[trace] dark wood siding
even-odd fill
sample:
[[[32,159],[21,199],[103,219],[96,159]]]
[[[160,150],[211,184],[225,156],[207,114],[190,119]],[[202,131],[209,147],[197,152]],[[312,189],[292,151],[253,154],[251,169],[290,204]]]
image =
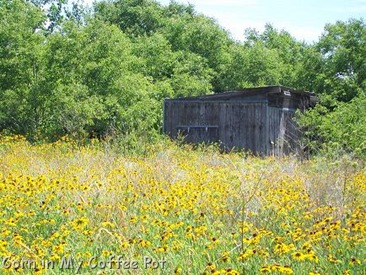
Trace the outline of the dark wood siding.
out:
[[[266,103],[261,102],[255,103],[248,103],[242,102],[240,103],[227,103],[222,105],[220,120],[219,127],[220,125],[220,139],[224,146],[231,148],[237,148],[241,149],[244,148],[257,153],[266,153],[266,145],[264,142],[266,135]]]
[[[293,91],[281,86],[273,86],[275,87],[254,88],[220,94],[178,99],[166,99],[164,105],[164,132],[173,138],[177,138],[180,132],[187,142],[219,142],[223,147],[228,149],[235,148],[240,149],[244,148],[260,155],[281,155],[296,151],[300,134],[293,120],[295,109],[305,109],[315,104],[314,97],[312,93]]]
[[[186,142],[200,142],[219,141],[225,148],[236,148],[240,149],[245,148],[251,151],[256,152],[266,153],[267,147],[265,142],[266,134],[266,110],[267,106],[266,102],[252,102],[248,103],[244,102],[200,102],[196,101],[177,102],[173,100],[165,101],[164,127],[164,131],[175,139],[179,133],[186,136]]]
[[[294,120],[294,111],[286,108],[280,108],[268,107],[268,135],[269,139],[268,144],[270,147],[269,154],[274,155],[285,155],[291,152],[295,151],[298,144],[299,135],[299,131]]]

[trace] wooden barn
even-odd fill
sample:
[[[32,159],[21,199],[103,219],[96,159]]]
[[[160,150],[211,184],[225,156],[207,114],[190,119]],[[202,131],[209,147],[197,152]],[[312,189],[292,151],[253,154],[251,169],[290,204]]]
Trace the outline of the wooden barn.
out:
[[[268,87],[250,88],[241,90],[202,96],[172,99],[166,99],[164,103],[164,132],[174,139],[181,135],[186,142],[199,143],[203,142],[207,143],[216,142],[226,149],[246,149],[258,155],[284,155],[299,149],[299,132],[293,120],[296,109],[304,110],[315,105],[316,99],[313,93],[298,91],[282,86],[270,86]]]

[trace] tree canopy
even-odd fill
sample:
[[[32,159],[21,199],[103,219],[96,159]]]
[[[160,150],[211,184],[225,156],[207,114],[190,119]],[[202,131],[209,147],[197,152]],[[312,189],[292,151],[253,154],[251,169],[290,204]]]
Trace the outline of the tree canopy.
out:
[[[269,23],[262,32],[252,29],[245,30],[245,41],[236,41],[215,20],[195,11],[194,6],[181,4],[171,0],[170,5],[164,6],[153,0],[117,0],[96,2],[91,10],[75,2],[64,0],[7,0],[0,3],[0,132],[24,135],[33,140],[44,138],[54,140],[65,134],[77,137],[87,136],[126,135],[134,134],[140,137],[154,137],[161,134],[162,102],[165,97],[191,96],[261,85],[282,85],[315,92],[321,99],[319,106],[307,113],[299,120],[315,148],[320,149],[324,144],[335,144],[347,151],[356,151],[365,155],[365,130],[366,48],[366,24],[361,18],[327,24],[319,41],[311,44],[299,41],[285,30],[279,30]]]

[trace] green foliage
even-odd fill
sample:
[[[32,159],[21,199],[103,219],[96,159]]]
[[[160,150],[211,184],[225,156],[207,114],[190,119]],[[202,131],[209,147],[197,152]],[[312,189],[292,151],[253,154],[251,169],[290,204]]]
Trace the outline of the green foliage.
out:
[[[366,45],[366,25],[364,21],[352,19],[347,22],[343,22],[339,21],[334,24],[329,24],[325,27],[325,31],[317,45],[318,51],[322,54],[323,60],[323,64],[320,76],[318,80],[321,84],[322,90],[318,92],[329,94],[336,99],[342,101],[350,101],[355,97],[363,93],[366,87],[366,69],[365,65]]]
[[[254,45],[246,47],[242,46],[235,46],[231,51],[232,55],[230,63],[227,66],[227,70],[222,79],[223,85],[226,90],[247,87],[271,85],[280,84],[280,66],[278,53],[274,50],[268,49],[260,42],[256,42]]]
[[[144,36],[134,39],[134,44],[133,53],[142,60],[142,66],[138,70],[148,77],[152,79],[157,87],[161,82],[165,83],[165,91],[160,90],[156,97],[159,100],[166,97],[179,96],[190,96],[209,93],[212,89],[210,81],[212,77],[213,71],[206,63],[205,59],[199,55],[188,51],[173,51],[171,44],[162,34],[157,33],[150,36]]]
[[[172,80],[174,86],[179,89],[178,95],[184,96],[186,91],[182,91],[183,87],[191,82],[196,88],[187,90],[187,95],[200,94],[213,90],[217,92],[222,91],[221,82],[221,76],[224,72],[229,57],[228,50],[229,45],[234,43],[230,40],[228,33],[212,19],[202,15],[197,15],[191,5],[185,6],[172,1],[166,8],[151,0],[135,0],[123,1],[119,0],[111,3],[103,2],[96,4],[95,8],[96,16],[105,21],[116,25],[131,38],[143,47],[145,53],[155,49],[158,51],[152,54],[156,59],[148,57],[150,65],[152,61],[160,61],[164,63],[155,63],[151,68],[161,70],[157,76],[154,71],[150,76],[159,78],[163,76],[168,77],[175,76],[178,80]],[[176,65],[177,59],[179,63],[183,62],[182,66]],[[179,59],[187,59],[186,63]],[[172,62],[171,66],[166,62]],[[171,73],[175,68],[175,74]],[[195,77],[191,77],[192,72]]]
[[[247,49],[255,49],[251,58],[256,58],[261,62],[269,64],[265,70],[268,80],[264,83],[269,84],[280,84],[291,87],[301,89],[311,89],[312,87],[305,81],[300,81],[304,78],[304,73],[309,72],[304,67],[307,61],[312,58],[311,46],[307,45],[303,42],[299,42],[286,31],[284,30],[278,30],[270,24],[266,24],[264,31],[260,33],[252,29],[247,29],[245,33],[246,37],[244,44]],[[257,68],[255,63],[250,68]]]
[[[1,1],[0,4],[0,106],[0,129],[6,129],[23,134],[34,131],[37,124],[41,123],[41,106],[42,96],[39,92],[40,77],[39,72],[42,61],[43,44],[44,39],[41,33],[39,32],[45,18],[41,11],[32,5],[19,0],[12,1]]]
[[[229,38],[228,33],[217,24],[214,20],[201,15],[192,16],[189,12],[182,15],[183,16],[170,18],[163,31],[165,35],[170,42],[174,51],[182,51],[195,54],[200,56],[214,72],[211,83],[215,92],[222,92],[221,80],[222,76],[225,73],[226,65],[230,59],[229,48],[233,43]]]
[[[319,150],[335,156],[348,153],[366,158],[365,142],[366,136],[366,124],[365,120],[366,110],[365,90],[366,72],[364,64],[364,57],[366,53],[365,41],[366,37],[366,26],[363,20],[352,20],[345,22],[340,21],[333,24],[328,24],[319,42],[310,50],[309,59],[303,63],[305,80],[308,79],[311,84],[311,89],[319,94],[322,103],[299,119],[300,123],[306,130],[306,136],[312,149]]]
[[[119,1],[108,2],[106,1],[95,4],[95,8],[96,16],[103,19],[108,22],[116,25],[123,31],[133,36],[146,35],[152,34],[160,28],[163,24],[162,17],[163,9],[158,3],[152,0],[117,0]]]
[[[84,18],[88,12],[86,8],[82,5],[81,5],[79,0],[72,1],[66,0],[24,0],[24,2],[31,3],[35,6],[42,10],[47,18],[42,27],[46,34],[50,34],[60,30],[63,23],[68,20],[72,20],[82,25]]]
[[[366,74],[364,58],[366,54],[366,26],[363,20],[352,20],[327,25],[319,41],[310,45],[297,40],[284,30],[278,30],[268,23],[262,33],[252,28],[245,31],[246,38],[244,42],[233,41],[228,32],[213,19],[197,13],[192,5],[180,4],[173,1],[166,7],[153,0],[128,0],[100,1],[94,4],[93,13],[75,1],[59,0],[12,0],[0,2],[0,131],[25,135],[32,140],[46,139],[54,140],[63,135],[67,134],[80,140],[86,137],[120,137],[128,148],[138,148],[141,140],[153,140],[161,134],[162,116],[162,103],[164,98],[192,96],[248,87],[267,85],[282,85],[316,92],[322,99],[319,105],[298,119],[304,128],[309,146],[315,150],[328,148],[365,155],[365,127],[364,117]]]
[[[140,127],[137,122],[141,114],[134,111],[140,105],[139,110],[151,109],[147,107],[140,109],[141,105],[157,105],[156,100],[152,102],[153,84],[137,70],[139,62],[137,58],[131,54],[132,44],[128,37],[115,26],[111,26],[97,20],[80,29],[72,23],[64,27],[64,33],[55,35],[50,39],[48,47],[49,61],[47,71],[58,72],[48,75],[45,85],[53,85],[46,88],[52,90],[53,94],[56,113],[54,115],[56,125],[67,133],[88,132],[93,132],[98,136],[103,136],[116,130],[127,132]],[[151,123],[153,128],[157,123]],[[131,121],[133,117],[135,122]],[[155,120],[159,118],[155,116]]]
[[[310,149],[313,153],[320,152],[324,152],[336,157],[344,153],[353,154],[366,158],[366,97],[358,97],[353,99],[349,103],[340,102],[335,106],[333,111],[331,111],[324,106],[320,104],[300,117],[299,122],[300,126],[304,129],[305,138],[307,138]]]

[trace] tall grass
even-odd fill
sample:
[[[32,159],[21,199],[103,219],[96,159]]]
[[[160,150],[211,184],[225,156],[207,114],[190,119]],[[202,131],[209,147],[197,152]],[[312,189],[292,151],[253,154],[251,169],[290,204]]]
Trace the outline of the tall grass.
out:
[[[24,140],[3,138],[0,144],[0,272],[10,272],[58,274],[90,273],[121,274],[257,274],[262,272],[292,274],[362,274],[366,269],[366,171],[363,164],[346,158],[334,163],[322,158],[301,163],[293,158],[255,158],[238,153],[222,154],[212,147],[193,150],[188,146],[177,146],[169,142],[147,146],[141,155],[126,155],[107,144],[92,144],[79,147],[65,141],[49,144],[31,145]]]

